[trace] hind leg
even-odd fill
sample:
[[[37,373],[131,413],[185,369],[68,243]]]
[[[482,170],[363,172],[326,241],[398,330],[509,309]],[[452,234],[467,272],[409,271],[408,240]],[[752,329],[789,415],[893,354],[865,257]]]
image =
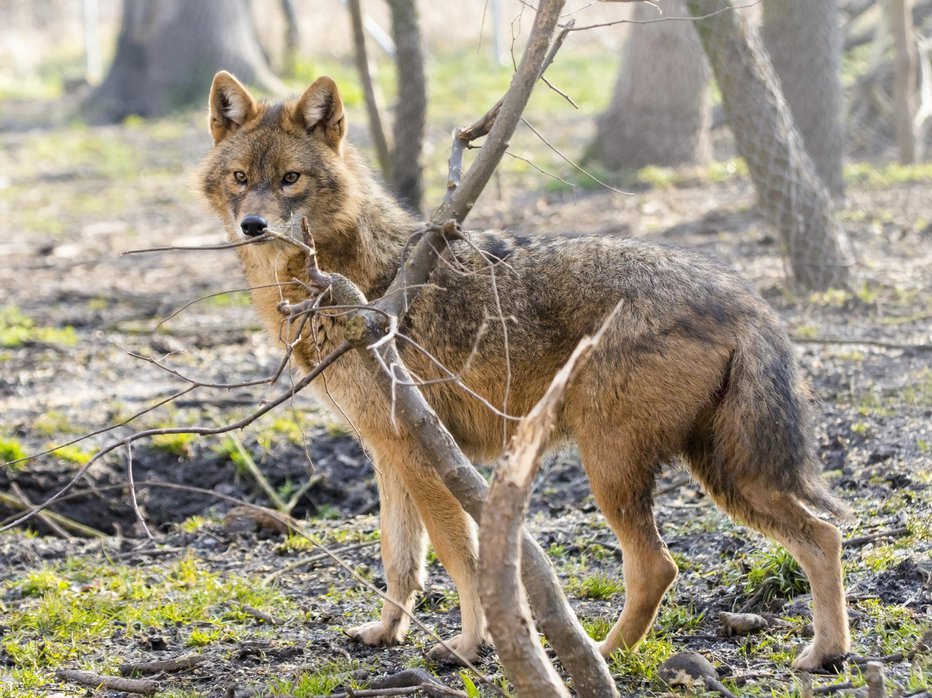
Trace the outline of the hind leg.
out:
[[[814,638],[793,663],[793,669],[812,670],[829,665],[850,651],[850,640],[840,557],[841,549],[841,534],[835,526],[819,519],[807,510],[792,496],[787,493],[761,489],[756,485],[744,485],[739,488],[739,495],[745,500],[737,506],[728,506],[737,517],[747,521],[750,525],[783,545],[798,562],[809,580],[813,599],[812,606]]]
[[[582,443],[583,461],[590,479],[597,504],[618,538],[623,552],[623,572],[625,584],[625,602],[620,616],[599,648],[602,655],[607,657],[618,648],[634,648],[652,626],[663,596],[677,576],[677,568],[658,532],[652,510],[652,493],[655,464],[633,454],[620,456],[617,442],[609,449],[593,443],[588,449]]]

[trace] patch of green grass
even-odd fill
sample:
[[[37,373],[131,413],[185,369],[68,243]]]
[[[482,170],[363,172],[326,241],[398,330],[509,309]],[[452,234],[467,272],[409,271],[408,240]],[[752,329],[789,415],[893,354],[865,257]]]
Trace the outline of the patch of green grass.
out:
[[[904,606],[885,604],[878,599],[863,599],[857,602],[858,608],[868,616],[872,624],[866,632],[861,632],[860,643],[871,648],[870,654],[886,655],[901,652],[905,653],[912,649],[925,629],[920,619],[915,612]]]
[[[613,653],[609,660],[609,668],[613,674],[619,674],[629,677],[639,677],[644,681],[655,685],[660,682],[657,672],[661,664],[673,654],[674,650],[673,642],[665,636],[651,632],[632,650],[621,649]]]
[[[80,466],[86,465],[92,458],[95,452],[85,450],[74,444],[57,447],[51,454],[59,460],[74,464]]]
[[[270,698],[280,697],[297,698],[311,698],[332,693],[339,686],[357,690],[365,688],[368,682],[361,682],[353,677],[353,673],[362,667],[362,663],[355,660],[340,661],[332,660],[311,671],[304,671],[291,678],[273,679],[266,692],[258,694]]]
[[[63,412],[56,410],[51,410],[36,418],[32,424],[32,429],[35,434],[46,437],[63,434],[70,434],[81,433],[83,430],[77,425]]]
[[[583,618],[580,619],[584,628],[589,636],[596,641],[603,641],[613,626],[614,620],[605,616],[589,619]]]
[[[189,647],[204,647],[213,644],[222,638],[225,633],[221,628],[194,628],[190,633],[184,644]]]
[[[77,342],[77,336],[73,327],[67,326],[62,328],[37,326],[33,319],[23,314],[21,310],[12,304],[0,308],[0,347],[15,348],[34,343],[39,343],[63,346],[74,346]]]
[[[763,658],[780,666],[788,666],[795,657],[798,650],[789,634],[782,636],[772,631],[766,633],[748,636],[743,639],[738,647],[738,655],[759,660]]]
[[[607,600],[624,591],[623,583],[616,579],[605,574],[596,574],[581,578],[575,577],[570,580],[567,586],[567,592],[576,597],[595,600]]]
[[[748,170],[745,161],[740,158],[733,158],[723,161],[714,161],[705,167],[683,168],[674,168],[654,166],[649,166],[642,168],[635,173],[633,178],[634,182],[654,188],[662,189],[686,185],[694,186],[698,183],[718,183],[741,177],[748,177]]]
[[[315,518],[334,521],[342,518],[342,513],[339,508],[334,505],[328,504],[323,504],[318,509]]]
[[[338,528],[331,531],[330,535],[335,542],[342,544],[360,543],[380,540],[380,530],[377,528],[372,529],[358,528],[351,525],[350,526]]]
[[[761,599],[766,602],[775,597],[787,599],[809,591],[809,583],[795,559],[782,547],[774,546],[751,554],[743,561],[748,567],[744,582],[744,592],[749,595],[761,594]]]
[[[261,428],[256,435],[256,440],[260,447],[267,451],[271,450],[276,442],[284,438],[294,444],[304,446],[306,433],[301,423],[299,415],[276,417],[270,424]]]
[[[868,436],[871,432],[871,427],[870,423],[866,422],[856,422],[851,425],[851,431],[862,436]]]
[[[195,515],[187,518],[178,525],[178,528],[182,531],[188,533],[194,533],[208,526],[211,522],[207,517],[199,515]]]
[[[246,307],[251,305],[251,301],[249,295],[244,292],[228,292],[212,295],[205,300],[206,304],[218,307]]]
[[[693,605],[685,606],[670,603],[662,605],[658,618],[659,627],[661,632],[671,634],[692,632],[700,628],[705,619],[705,610],[697,612]]]
[[[901,560],[904,555],[902,551],[896,546],[891,544],[882,544],[864,548],[861,552],[860,559],[868,569],[875,573],[881,572],[894,566]]]
[[[306,552],[314,549],[318,547],[309,537],[295,533],[289,530],[286,535],[285,539],[281,543],[276,546],[276,551],[281,554],[285,554],[297,552]]]
[[[238,475],[244,476],[249,476],[249,464],[250,460],[255,463],[254,455],[237,439],[231,436],[227,436],[222,440],[220,444],[214,446],[212,450],[220,456],[228,458],[233,464]]]
[[[797,337],[805,339],[811,339],[819,337],[819,328],[814,325],[800,325],[795,328],[794,333]]]
[[[5,463],[15,461],[19,461],[27,456],[27,452],[20,442],[14,438],[0,437],[0,462]],[[21,468],[24,465],[19,463],[17,467]]]
[[[325,424],[325,429],[328,435],[332,437],[343,437],[352,435],[353,433],[352,429],[347,425],[341,422],[330,421]]]
[[[923,368],[912,377],[908,384],[902,391],[900,396],[904,404],[914,406],[925,407],[932,406],[932,368]]]
[[[189,433],[170,433],[168,434],[158,434],[151,437],[151,444],[155,449],[175,456],[181,459],[189,459],[194,455],[193,444],[197,440],[197,435]]]
[[[76,122],[71,128],[48,131],[28,139],[23,145],[24,151],[28,153],[30,161],[37,163],[40,171],[65,171],[77,168],[84,173],[114,179],[124,180],[138,177],[142,168],[139,156],[131,145],[123,141],[118,133],[108,130],[92,129]]]
[[[861,350],[851,350],[847,351],[832,352],[832,357],[842,361],[847,361],[855,363],[863,362],[866,356]]]
[[[187,557],[162,567],[139,568],[87,559],[72,558],[25,572],[6,581],[4,593],[18,594],[20,601],[5,612],[3,646],[11,661],[10,674],[17,683],[12,686],[20,696],[37,680],[49,683],[53,669],[69,663],[107,671],[117,659],[105,653],[89,652],[89,648],[101,647],[117,633],[131,642],[153,630],[172,628],[176,625],[195,626],[189,644],[199,645],[223,638],[233,639],[251,625],[251,617],[231,611],[245,604],[277,616],[285,606],[285,598],[276,590],[258,585],[252,580],[234,575],[212,572],[194,557]]]
[[[847,182],[860,185],[864,185],[874,188],[887,188],[903,184],[907,184],[932,181],[932,163],[922,163],[910,165],[895,163],[880,164],[875,162],[853,162],[845,164],[844,171],[844,177]]]

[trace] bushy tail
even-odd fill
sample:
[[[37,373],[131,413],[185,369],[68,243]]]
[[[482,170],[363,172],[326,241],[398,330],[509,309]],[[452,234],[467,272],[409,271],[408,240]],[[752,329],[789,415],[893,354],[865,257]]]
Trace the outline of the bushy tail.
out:
[[[723,471],[714,473],[715,481],[726,489],[739,482],[789,493],[810,507],[844,519],[851,516],[844,504],[831,494],[822,476],[813,441],[809,391],[801,379],[788,338],[774,326],[758,327],[741,338],[734,351],[713,424],[713,446],[715,467]]]

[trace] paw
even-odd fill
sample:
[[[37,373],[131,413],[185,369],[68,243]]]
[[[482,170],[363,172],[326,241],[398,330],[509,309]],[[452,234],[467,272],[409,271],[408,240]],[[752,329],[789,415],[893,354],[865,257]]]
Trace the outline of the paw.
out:
[[[399,623],[385,624],[381,621],[375,621],[348,629],[344,632],[351,639],[362,644],[370,646],[394,646],[399,644],[404,640],[405,630]]]
[[[439,664],[448,665],[465,666],[464,660],[474,663],[480,659],[483,650],[488,646],[487,642],[466,638],[461,634],[447,640],[442,644],[438,643],[428,652],[428,659]]]
[[[847,653],[844,649],[839,650],[829,651],[817,648],[813,642],[803,650],[792,663],[792,668],[799,671],[820,672],[825,670],[838,672]]]

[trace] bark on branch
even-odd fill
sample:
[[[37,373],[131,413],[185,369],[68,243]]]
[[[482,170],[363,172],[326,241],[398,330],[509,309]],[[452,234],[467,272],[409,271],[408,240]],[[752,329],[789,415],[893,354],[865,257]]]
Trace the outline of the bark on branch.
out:
[[[568,386],[578,369],[598,342],[598,338],[585,337],[579,344],[567,362],[553,379],[547,392],[518,426],[507,454],[500,461],[494,475],[483,514],[479,535],[480,545],[479,573],[481,598],[499,657],[518,696],[570,696],[538,640],[536,627],[530,613],[524,588],[520,581],[523,526],[531,487],[542,453]]]

